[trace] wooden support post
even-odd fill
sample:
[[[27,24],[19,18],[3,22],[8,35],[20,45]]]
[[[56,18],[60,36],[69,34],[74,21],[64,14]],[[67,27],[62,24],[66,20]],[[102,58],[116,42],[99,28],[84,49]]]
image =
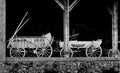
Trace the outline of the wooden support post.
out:
[[[117,3],[115,3],[114,6],[112,17],[112,49],[114,49],[114,51],[118,50],[118,23],[117,19],[118,21],[117,12]]]
[[[6,5],[5,0],[0,0],[0,61],[5,61],[6,55],[6,46],[5,48],[6,44],[6,37],[5,39],[6,33],[5,35],[6,31],[6,17],[5,19],[6,15],[5,12],[6,14]]]
[[[64,8],[65,8],[64,12],[65,10],[63,18],[64,23],[63,21],[64,27],[63,26],[64,29],[64,48],[67,53],[68,51],[70,49],[69,44],[69,29],[70,31],[69,26],[69,0],[65,0],[64,3]],[[67,54],[64,56],[68,57],[68,55]]]
[[[67,53],[68,52],[70,48],[69,45],[69,32],[70,34],[69,29],[70,31],[69,26],[69,13],[75,6],[79,1],[80,0],[75,0],[69,7],[69,0],[64,0],[64,4],[63,5],[60,1],[56,0],[55,0],[58,5],[64,10],[64,12],[63,16],[64,14],[63,19],[63,23],[64,33],[63,31],[64,35],[64,49]],[[66,57],[70,57],[67,55],[66,53]]]
[[[118,49],[118,16],[117,18],[118,13],[117,9],[118,7],[118,3],[116,1],[114,4],[113,10],[110,10],[110,14],[112,15],[112,48],[113,49],[109,50],[108,56],[111,57],[120,57],[120,53]]]

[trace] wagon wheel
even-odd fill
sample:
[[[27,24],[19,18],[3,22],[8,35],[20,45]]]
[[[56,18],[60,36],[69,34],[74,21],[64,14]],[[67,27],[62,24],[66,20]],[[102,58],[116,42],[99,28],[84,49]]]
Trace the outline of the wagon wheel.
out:
[[[10,49],[10,57],[24,57],[25,55],[25,49],[23,48],[18,48],[14,47],[16,48],[13,47],[11,48]]]
[[[37,57],[51,57],[51,56],[53,52],[52,46],[50,45],[51,46],[41,48],[37,48],[36,53]]]
[[[73,56],[73,52],[72,49],[69,49],[67,53],[64,49],[61,49],[60,54],[61,57],[65,57],[66,54],[68,54],[70,58],[71,57]]]
[[[96,47],[94,46],[96,45],[90,45],[90,47],[89,45],[87,49],[86,47],[86,56],[89,57],[100,57],[102,54],[102,48],[100,46]]]
[[[110,49],[108,52],[108,57],[120,57],[120,53],[119,50]]]

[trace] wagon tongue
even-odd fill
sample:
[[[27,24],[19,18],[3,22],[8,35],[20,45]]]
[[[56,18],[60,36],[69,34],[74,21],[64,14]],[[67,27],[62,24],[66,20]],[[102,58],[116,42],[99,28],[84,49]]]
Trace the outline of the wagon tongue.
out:
[[[13,38],[22,27],[27,23],[29,19],[28,19],[24,22],[23,22],[28,13],[27,11],[26,13],[19,24],[12,37],[10,38]],[[22,23],[23,23],[23,24],[22,25]]]

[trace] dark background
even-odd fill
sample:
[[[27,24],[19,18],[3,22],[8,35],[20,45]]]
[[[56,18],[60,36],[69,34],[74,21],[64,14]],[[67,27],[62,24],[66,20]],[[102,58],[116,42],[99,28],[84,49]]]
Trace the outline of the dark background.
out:
[[[25,19],[30,18],[30,19],[25,25],[17,34],[19,36],[40,36],[49,32],[51,32],[52,36],[54,36],[56,40],[63,40],[63,11],[57,4],[54,0],[34,0],[36,1],[30,0],[7,0],[6,3],[6,17],[7,21],[6,32],[7,37],[6,35],[7,40],[12,36],[16,29],[18,25],[22,19],[24,15],[27,11],[29,12],[28,16]],[[111,41],[111,37],[112,25],[111,15],[109,13],[108,8],[112,9],[113,3],[114,1],[116,2],[117,0],[80,0],[80,1],[73,9],[70,13],[70,35],[72,35],[76,33],[79,33],[78,40],[83,41],[95,40],[99,39],[103,39],[103,42],[110,41]],[[70,3],[74,1],[75,0],[70,0]],[[64,0],[59,0],[62,1]]]

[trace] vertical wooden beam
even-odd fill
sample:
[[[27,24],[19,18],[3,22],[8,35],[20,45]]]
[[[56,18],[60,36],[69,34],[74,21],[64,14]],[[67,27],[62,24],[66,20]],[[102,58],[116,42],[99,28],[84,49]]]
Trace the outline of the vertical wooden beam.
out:
[[[66,52],[68,52],[69,48],[70,50],[69,43],[69,35],[70,31],[69,24],[69,13],[74,7],[78,2],[78,0],[75,0],[70,6],[69,4],[69,0],[64,0],[64,4],[63,4],[57,0],[55,0],[60,7],[64,10],[63,19],[63,25],[64,31],[63,29],[64,37],[63,35],[64,39],[64,47],[63,47]],[[69,57],[67,54],[66,57]]]
[[[117,5],[119,4],[115,3],[114,6],[112,16],[112,49],[114,49],[114,51],[118,50],[118,19],[117,15],[118,15],[117,9]]]
[[[6,44],[5,40],[6,38],[5,39],[5,35],[6,29],[5,31],[6,27],[5,29],[6,25],[5,20],[5,0],[0,0],[0,61],[5,61],[6,54],[6,50],[5,45]]]
[[[69,44],[69,29],[70,31],[69,26],[69,0],[64,0],[64,6],[65,4],[64,8],[65,8],[64,12],[65,10],[64,14],[63,18],[64,17],[63,19],[64,23],[63,21],[64,27],[63,26],[64,30],[64,48],[66,52],[70,49]],[[65,56],[68,57],[68,55]]]
[[[118,6],[118,2],[114,2],[114,5],[112,10],[109,9],[109,11],[112,16],[112,49],[109,50],[108,55],[110,57],[120,57],[120,53],[118,49],[118,11],[117,10]]]

